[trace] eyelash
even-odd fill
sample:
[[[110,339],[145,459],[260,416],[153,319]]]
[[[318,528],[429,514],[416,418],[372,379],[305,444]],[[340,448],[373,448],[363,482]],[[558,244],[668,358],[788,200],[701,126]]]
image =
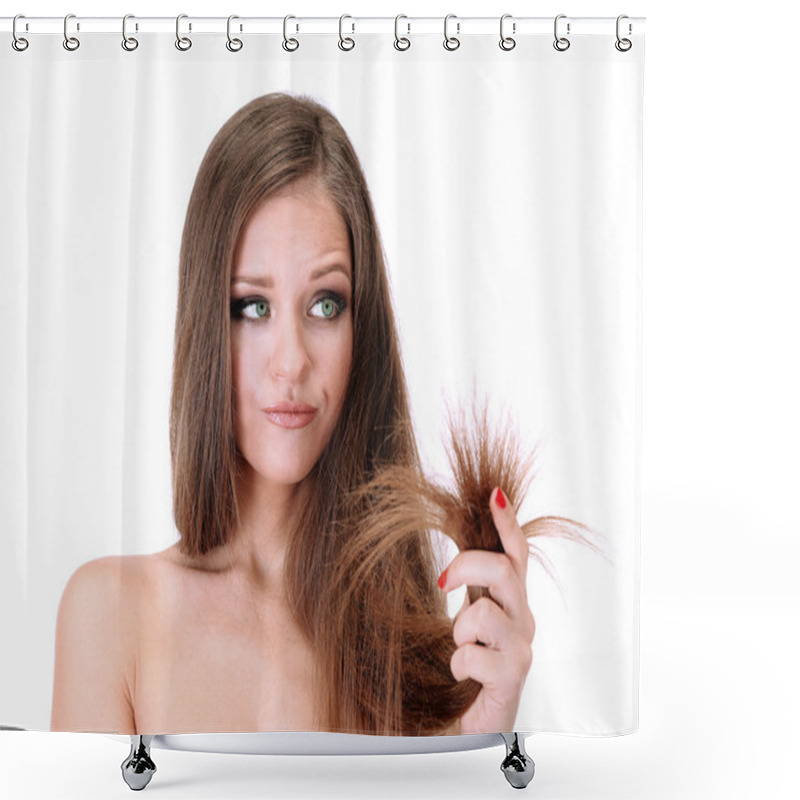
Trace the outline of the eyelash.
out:
[[[243,313],[244,309],[257,303],[266,302],[269,306],[269,302],[266,298],[259,296],[250,296],[231,301],[231,314],[234,319],[249,322],[258,322],[264,320],[269,319],[269,315],[260,318],[246,317]],[[331,291],[327,291],[316,299],[312,305],[312,307],[325,300],[332,300],[336,306],[336,312],[332,317],[314,316],[315,319],[319,319],[325,321],[333,321],[343,314],[347,307],[347,303],[344,297],[338,293]]]

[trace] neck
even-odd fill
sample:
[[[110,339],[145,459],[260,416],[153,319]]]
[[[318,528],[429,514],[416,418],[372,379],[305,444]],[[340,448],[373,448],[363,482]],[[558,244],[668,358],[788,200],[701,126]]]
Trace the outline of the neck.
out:
[[[281,484],[267,483],[246,463],[237,483],[237,498],[239,509],[238,523],[227,547],[231,560],[231,566],[255,587],[267,591],[282,591],[284,582],[284,566],[285,556],[291,534],[298,515],[307,500],[309,479],[296,484]]]

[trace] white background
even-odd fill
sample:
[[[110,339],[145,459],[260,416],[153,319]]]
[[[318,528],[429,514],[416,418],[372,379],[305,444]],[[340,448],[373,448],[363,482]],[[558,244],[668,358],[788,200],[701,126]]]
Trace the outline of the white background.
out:
[[[79,9],[48,1],[2,13],[60,17],[73,10],[83,16],[264,15],[423,15],[498,16],[502,15],[646,16],[644,192],[642,568],[640,731],[615,740],[536,735],[527,741],[538,772],[528,791],[541,798],[621,798],[796,797],[798,783],[793,764],[798,748],[800,595],[793,573],[800,553],[800,526],[792,503],[800,487],[800,377],[800,323],[795,313],[800,285],[798,170],[797,67],[793,37],[800,26],[800,11],[784,3],[639,3],[624,8],[603,2],[512,8],[491,0],[462,0],[457,7],[434,1],[401,8],[384,2],[348,1],[347,8],[306,0],[278,9],[240,0],[235,8],[197,0],[190,6],[148,2],[133,6],[85,0]],[[147,790],[163,797],[494,797],[511,793],[498,768],[503,752],[501,748],[467,753],[413,756],[316,758],[205,755],[153,751],[160,770]],[[127,793],[118,768],[128,748],[100,735],[2,732],[0,755],[6,797],[109,797]]]

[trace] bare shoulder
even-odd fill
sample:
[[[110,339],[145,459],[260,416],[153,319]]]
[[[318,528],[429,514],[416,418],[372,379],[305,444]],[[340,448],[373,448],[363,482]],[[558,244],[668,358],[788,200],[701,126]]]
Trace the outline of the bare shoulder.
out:
[[[78,567],[68,580],[62,596],[61,605],[69,607],[78,604],[84,608],[96,605],[101,609],[106,608],[109,600],[119,598],[127,591],[134,589],[138,576],[141,580],[143,556],[106,556],[90,560]]]
[[[130,614],[147,599],[147,587],[153,580],[157,564],[153,556],[143,555],[126,555],[122,556],[107,556],[93,559],[79,566],[68,580],[62,595],[59,608],[59,617],[76,617],[84,620],[86,624],[98,625],[117,623]]]
[[[99,557],[84,563],[73,572],[63,591],[58,612],[58,631],[70,632],[71,637],[79,637],[84,647],[94,643],[101,644],[102,636],[111,634],[122,644],[135,645],[131,640],[139,626],[138,621],[148,613],[147,604],[153,588],[160,580],[160,573],[167,568],[168,562],[161,553],[150,555],[128,555]],[[121,638],[123,629],[127,636],[125,643]]]
[[[51,730],[135,733],[131,698],[133,685],[141,606],[153,568],[150,556],[107,556],[86,562],[76,569],[65,586],[58,609],[56,632],[53,699]]]

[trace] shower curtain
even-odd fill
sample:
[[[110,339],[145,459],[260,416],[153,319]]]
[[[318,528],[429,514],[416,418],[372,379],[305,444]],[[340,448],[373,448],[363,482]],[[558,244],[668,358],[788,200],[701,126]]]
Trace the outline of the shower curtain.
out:
[[[644,42],[641,21],[615,28],[615,20],[555,22],[529,19],[451,20],[309,20],[233,21],[227,34],[225,20],[181,21],[177,40],[174,20],[127,28],[127,47],[120,33],[70,29],[46,32],[30,19],[25,49],[13,47],[11,32],[2,33],[0,306],[2,310],[0,523],[2,567],[0,722],[5,726],[50,730],[59,604],[72,574],[89,561],[163,552],[180,538],[173,515],[169,419],[181,235],[194,179],[209,144],[227,119],[253,99],[276,92],[312,99],[330,111],[348,135],[364,171],[380,233],[415,433],[424,473],[449,486],[446,411],[486,397],[491,418],[512,420],[522,451],[536,451],[535,476],[517,514],[519,522],[551,514],[587,525],[594,545],[542,536],[543,561],[529,560],[524,589],[536,626],[513,729],[588,735],[623,734],[637,729],[640,427],[642,98]],[[448,614],[455,617],[465,596],[464,585],[447,595]],[[441,536],[448,566],[458,550]]]

